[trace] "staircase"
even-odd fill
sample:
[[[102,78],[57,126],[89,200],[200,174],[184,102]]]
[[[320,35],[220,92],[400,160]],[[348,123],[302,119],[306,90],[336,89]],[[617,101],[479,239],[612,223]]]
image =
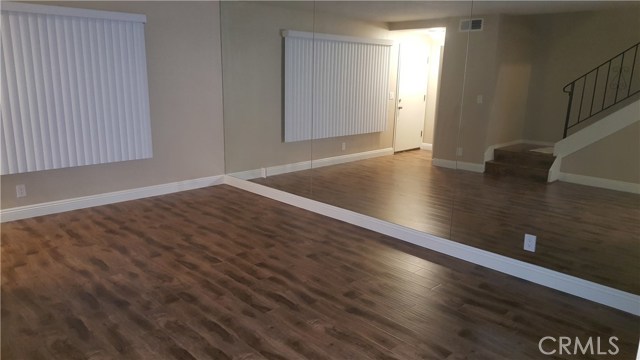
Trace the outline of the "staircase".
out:
[[[636,104],[640,90],[640,71],[636,71],[636,65],[640,56],[640,41],[566,85],[562,90],[569,95],[562,142],[561,141],[545,151],[540,151],[544,146],[529,144],[518,144],[495,149],[493,160],[485,162],[485,173],[496,176],[512,176],[542,182],[558,180],[562,158],[619,130],[638,120],[637,114],[638,108]],[[599,119],[594,116],[607,112],[610,108],[609,114]],[[598,123],[603,118],[609,119],[607,123]],[[558,156],[557,162],[554,153]],[[623,103],[627,105],[620,108]]]
[[[546,183],[548,178],[549,171],[556,157],[552,153],[537,151],[534,150],[546,149],[544,146],[529,144],[518,144],[500,148],[494,149],[494,160],[485,162],[485,173],[496,176],[508,176],[522,178],[536,181]]]

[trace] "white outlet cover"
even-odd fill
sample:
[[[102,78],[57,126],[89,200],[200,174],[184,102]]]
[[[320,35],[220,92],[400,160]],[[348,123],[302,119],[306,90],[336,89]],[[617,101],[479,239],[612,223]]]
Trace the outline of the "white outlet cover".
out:
[[[524,239],[524,250],[530,251],[531,252],[535,252],[536,247],[536,243],[537,237],[534,235],[529,234],[525,234]]]
[[[27,196],[26,191],[26,186],[23,184],[21,184],[16,186],[16,197],[18,198],[25,197]]]

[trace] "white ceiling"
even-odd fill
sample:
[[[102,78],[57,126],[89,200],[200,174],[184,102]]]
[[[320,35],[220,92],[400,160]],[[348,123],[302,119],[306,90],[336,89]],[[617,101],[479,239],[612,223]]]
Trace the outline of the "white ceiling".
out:
[[[455,0],[441,1],[372,1],[318,1],[314,3],[310,1],[276,2],[277,6],[283,6],[309,10],[315,7],[315,11],[375,22],[396,22],[442,18],[454,16],[468,16],[472,13],[478,15],[494,14],[498,13],[505,14],[537,14],[599,10],[609,8],[627,6],[638,6],[638,1],[477,1],[459,1]]]

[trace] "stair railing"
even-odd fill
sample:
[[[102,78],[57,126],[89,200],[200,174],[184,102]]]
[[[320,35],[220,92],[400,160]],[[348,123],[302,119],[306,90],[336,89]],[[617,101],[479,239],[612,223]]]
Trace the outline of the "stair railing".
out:
[[[637,78],[640,70],[636,71],[639,42],[625,50],[566,85],[562,90],[569,95],[563,138],[567,137],[569,129],[578,125],[620,102],[640,92],[640,79],[634,80],[634,72]]]

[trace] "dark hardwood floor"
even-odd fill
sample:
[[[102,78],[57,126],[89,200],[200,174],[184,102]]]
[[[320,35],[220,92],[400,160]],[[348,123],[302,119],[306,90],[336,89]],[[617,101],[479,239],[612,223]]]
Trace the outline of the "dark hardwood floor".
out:
[[[258,183],[388,221],[459,242],[640,295],[640,196],[627,193],[561,182],[546,184],[515,178],[494,176],[464,171],[459,171],[431,166],[431,152],[419,150],[365,160],[253,180]],[[523,237],[526,232],[537,236],[536,253],[523,251]]]
[[[1,349],[3,359],[406,359],[490,359],[591,358],[571,355],[542,356],[537,347],[543,336],[579,338],[583,341],[600,336],[604,345],[615,335],[620,352],[603,359],[629,359],[636,355],[640,318],[398,241],[398,240],[226,186],[209,188],[12,222],[2,225]],[[546,351],[553,349],[553,343],[546,342]]]

